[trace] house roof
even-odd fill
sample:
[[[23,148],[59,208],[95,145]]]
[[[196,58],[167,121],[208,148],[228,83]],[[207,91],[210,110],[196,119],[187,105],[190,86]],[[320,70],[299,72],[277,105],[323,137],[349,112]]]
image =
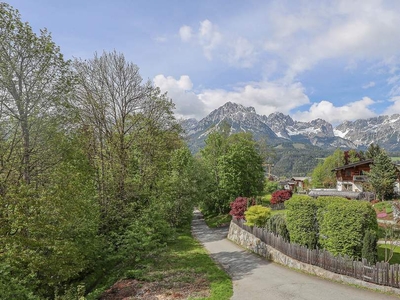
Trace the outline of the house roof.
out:
[[[309,180],[312,178],[310,177],[292,177],[291,179],[296,181],[300,181]]]
[[[312,197],[327,196],[336,196],[353,199],[357,199],[360,195],[361,194],[360,192],[344,191],[338,191],[320,190],[311,190],[308,195]]]
[[[332,169],[332,171],[336,171],[350,168],[366,164],[370,164],[373,163],[373,159],[367,159],[369,160],[365,160],[357,162],[354,163],[341,166],[334,169]]]

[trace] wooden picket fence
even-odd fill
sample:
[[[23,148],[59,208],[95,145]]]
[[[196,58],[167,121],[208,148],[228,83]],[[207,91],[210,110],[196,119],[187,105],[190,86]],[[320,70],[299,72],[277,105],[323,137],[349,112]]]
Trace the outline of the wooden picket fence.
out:
[[[296,244],[289,243],[280,236],[261,228],[255,227],[251,227],[244,225],[244,221],[233,218],[232,222],[258,238],[266,244],[274,248],[284,254],[292,258],[305,263],[317,266],[329,271],[359,279],[368,282],[391,287],[400,288],[400,268],[398,264],[391,264],[383,262],[378,262],[374,265],[369,264],[366,260],[356,261],[347,256],[335,256],[327,251],[319,249],[308,249],[307,247]]]

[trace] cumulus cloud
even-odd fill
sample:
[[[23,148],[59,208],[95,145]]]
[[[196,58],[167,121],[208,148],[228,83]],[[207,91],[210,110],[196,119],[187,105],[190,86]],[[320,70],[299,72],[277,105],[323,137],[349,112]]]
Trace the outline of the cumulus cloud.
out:
[[[170,99],[171,98],[175,105],[175,113],[177,117],[193,118],[202,118],[205,114],[205,106],[196,94],[192,90],[193,86],[192,82],[188,75],[183,75],[178,79],[176,79],[171,76],[165,76],[161,74],[155,76],[153,80],[154,85],[159,87],[162,92],[167,92]]]
[[[373,81],[370,82],[362,86],[363,89],[367,89],[375,86],[377,84]]]
[[[277,56],[287,65],[286,78],[295,78],[303,72],[311,69],[324,60],[338,59],[348,63],[346,68],[354,67],[360,62],[384,61],[393,56],[397,57],[400,50],[400,41],[398,37],[400,25],[400,17],[399,4],[380,1],[344,1],[325,2],[318,5],[314,2],[309,2],[293,7],[281,5],[272,5],[269,10],[268,24],[272,29],[264,39],[264,51]]]
[[[180,37],[182,41],[186,42],[190,40],[192,36],[192,28],[189,26],[185,25],[181,27],[180,26],[179,33]]]
[[[394,96],[396,97],[392,97],[389,101],[393,103],[392,104],[388,106],[384,112],[384,114],[390,115],[395,114],[400,114],[400,96]]]
[[[239,66],[247,68],[252,67],[254,63],[256,58],[255,53],[255,49],[254,45],[245,38],[241,37],[237,37],[231,45],[230,50],[228,54],[228,60],[230,64]]]
[[[180,28],[179,33],[182,41],[186,42],[192,39],[192,37],[196,37],[196,45],[201,47],[206,58],[211,61],[216,57],[222,61],[226,62],[230,65],[237,67],[241,67],[248,68],[254,65],[257,56],[254,45],[247,38],[230,33],[222,34],[217,26],[206,18],[205,20],[201,21],[197,32],[193,32],[192,28],[185,25]]]
[[[286,84],[278,82],[263,82],[257,83],[248,84],[242,87],[237,87],[232,91],[220,90],[206,90],[199,94],[200,98],[209,109],[214,109],[229,101],[241,104],[245,106],[253,106],[259,114],[269,115],[270,113],[277,112],[288,113],[293,109],[305,104],[309,104],[309,97],[305,94],[303,86],[300,83]]]
[[[317,103],[312,104],[308,111],[296,112],[293,116],[293,118],[302,121],[310,121],[319,118],[323,119],[331,123],[336,124],[347,120],[364,119],[376,116],[376,112],[375,114],[369,107],[376,102],[368,97],[363,97],[361,100],[349,103],[345,105],[341,106],[336,106],[332,103],[324,100]]]
[[[259,114],[269,115],[270,113],[277,112],[288,113],[293,109],[305,104],[309,104],[309,97],[305,94],[304,87],[299,83],[287,84],[280,82],[269,82],[249,83],[245,85],[234,87],[233,90],[217,89],[207,89],[197,92],[193,92],[193,84],[189,76],[183,75],[178,79],[160,74],[153,79],[154,84],[160,88],[162,92],[168,92],[168,96],[172,99],[176,106],[176,112],[177,116],[186,118],[193,117],[200,119],[204,117],[212,111],[229,101],[241,104],[245,106],[253,106]]]
[[[199,35],[199,41],[203,48],[203,51],[205,56],[208,60],[212,60],[212,53],[213,49],[217,47],[221,42],[222,40],[222,36],[221,34],[213,23],[207,19],[201,22],[200,23],[199,32],[198,37]]]

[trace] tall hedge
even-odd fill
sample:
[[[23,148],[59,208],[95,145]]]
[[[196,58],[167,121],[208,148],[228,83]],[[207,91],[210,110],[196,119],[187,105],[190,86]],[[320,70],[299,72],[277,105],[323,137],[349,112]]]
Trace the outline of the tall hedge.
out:
[[[325,201],[319,199],[318,203],[319,207],[318,212],[319,236],[319,245],[335,255],[347,255],[356,258],[360,258],[363,244],[364,235],[367,230],[377,230],[377,225],[376,214],[370,203],[355,200],[339,199],[324,199]]]
[[[286,220],[283,214],[275,214],[269,219],[266,226],[267,230],[272,232],[277,235],[279,235],[285,239],[286,241],[290,241],[290,238],[286,223]]]
[[[287,228],[289,232],[291,242],[306,246],[310,248],[315,248],[317,244],[318,240],[318,226],[316,217],[317,213],[317,201],[313,198],[308,196],[302,195],[295,195],[290,199],[285,202],[285,208],[287,209],[286,218],[286,222]]]

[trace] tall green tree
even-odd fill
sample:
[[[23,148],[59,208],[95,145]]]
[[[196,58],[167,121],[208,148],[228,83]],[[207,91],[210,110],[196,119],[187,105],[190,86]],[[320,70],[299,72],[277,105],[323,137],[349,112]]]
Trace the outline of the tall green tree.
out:
[[[386,153],[385,151],[380,151],[374,159],[374,163],[371,165],[371,169],[369,173],[369,182],[372,186],[376,193],[378,198],[382,199],[382,201],[388,196],[392,194],[394,189],[394,185],[396,180],[398,176],[398,172],[396,168],[392,162],[390,157]]]
[[[313,170],[312,177],[312,183],[314,187],[318,188],[329,187],[331,188],[336,186],[336,174],[332,170],[337,167],[344,165],[345,161],[343,151],[338,148],[334,153],[326,158],[322,163],[320,162],[317,167]]]
[[[2,179],[4,184],[16,173],[17,178],[21,176],[27,185],[32,181],[38,184],[41,171],[47,168],[46,144],[41,137],[43,129],[50,122],[54,122],[61,119],[60,114],[63,110],[61,103],[66,96],[70,86],[68,63],[64,59],[59,49],[52,40],[51,35],[45,30],[41,30],[39,35],[35,34],[29,24],[22,21],[19,12],[2,1],[0,7],[0,120],[4,138],[11,137],[7,143],[3,143],[3,153],[1,160],[18,157],[18,165],[10,168]]]
[[[366,158],[369,159],[374,159],[384,150],[377,144],[371,143],[368,148],[366,152],[365,153]]]
[[[229,203],[239,196],[250,197],[260,195],[263,189],[264,179],[263,158],[258,151],[258,147],[252,136],[247,133],[239,133],[228,136],[220,132],[214,132],[207,138],[205,147],[201,153],[207,167],[212,177],[212,188],[207,206],[208,210],[221,213],[229,210]]]

